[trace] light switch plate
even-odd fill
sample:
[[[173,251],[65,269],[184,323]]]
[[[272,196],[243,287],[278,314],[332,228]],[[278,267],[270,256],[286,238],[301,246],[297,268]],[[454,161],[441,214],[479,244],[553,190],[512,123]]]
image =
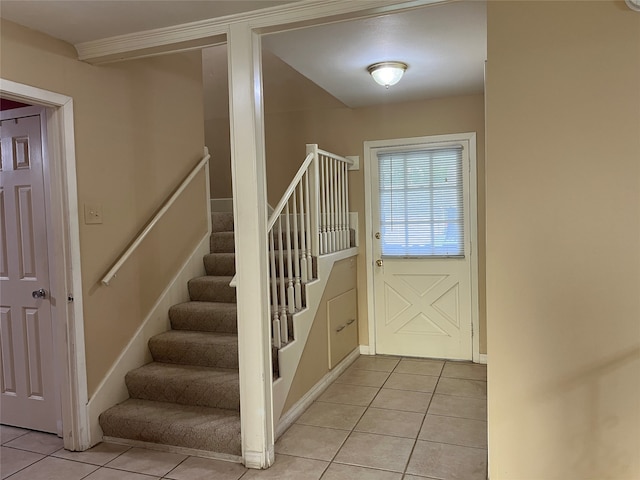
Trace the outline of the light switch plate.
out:
[[[102,205],[94,204],[90,205],[85,203],[84,208],[84,220],[85,224],[103,224]]]

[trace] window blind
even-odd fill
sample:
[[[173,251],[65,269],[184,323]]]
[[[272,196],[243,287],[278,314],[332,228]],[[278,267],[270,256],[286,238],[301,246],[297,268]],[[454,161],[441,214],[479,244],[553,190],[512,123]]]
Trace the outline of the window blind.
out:
[[[378,153],[380,219],[382,256],[416,257],[429,256],[464,256],[464,220],[462,146],[451,146],[435,149]]]

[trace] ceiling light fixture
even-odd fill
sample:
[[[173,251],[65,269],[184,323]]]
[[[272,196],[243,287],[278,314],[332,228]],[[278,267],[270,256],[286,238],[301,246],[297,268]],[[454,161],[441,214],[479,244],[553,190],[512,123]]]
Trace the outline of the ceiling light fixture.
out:
[[[408,66],[404,63],[395,61],[385,61],[370,65],[367,69],[376,83],[386,87],[388,89],[390,85],[394,85],[399,82]]]

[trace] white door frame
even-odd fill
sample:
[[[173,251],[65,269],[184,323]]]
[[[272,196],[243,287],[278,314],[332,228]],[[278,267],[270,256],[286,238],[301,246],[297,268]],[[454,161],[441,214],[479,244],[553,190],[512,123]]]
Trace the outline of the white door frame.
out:
[[[47,144],[43,146],[43,164],[47,205],[47,225],[51,297],[51,308],[55,334],[54,343],[56,377],[59,382],[64,447],[69,450],[84,450],[90,447],[90,437],[87,406],[88,401],[84,341],[83,309],[76,171],[73,108],[73,99],[67,96],[0,78],[0,91],[4,98],[40,106],[47,107],[46,114]]]
[[[469,176],[470,216],[470,235],[471,249],[470,253],[471,271],[471,301],[473,362],[480,363],[479,342],[479,313],[478,290],[477,219],[477,167],[476,132],[465,133],[370,141],[364,141],[364,160],[363,164],[364,174],[365,200],[365,253],[367,296],[367,313],[369,336],[369,344],[368,353],[373,356],[376,351],[374,284],[373,228],[372,209],[372,185],[371,168],[372,162],[377,161],[375,150],[381,148],[420,145],[427,143],[456,142],[464,142],[468,144],[470,169]]]

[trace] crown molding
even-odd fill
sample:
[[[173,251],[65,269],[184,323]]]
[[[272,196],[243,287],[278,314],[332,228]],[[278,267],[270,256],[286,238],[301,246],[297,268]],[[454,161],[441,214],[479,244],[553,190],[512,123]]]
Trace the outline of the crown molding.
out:
[[[164,54],[184,50],[183,44],[197,45],[199,49],[206,46],[220,43],[220,37],[227,35],[229,24],[240,23],[249,23],[253,29],[267,29],[271,32],[281,30],[285,24],[290,28],[297,28],[307,22],[324,19],[328,21],[345,20],[356,17],[375,15],[414,8],[435,3],[445,3],[441,0],[362,0],[358,1],[348,0],[303,0],[299,2],[177,25],[116,36],[103,39],[74,44],[79,60],[94,64],[105,63],[146,56]]]

